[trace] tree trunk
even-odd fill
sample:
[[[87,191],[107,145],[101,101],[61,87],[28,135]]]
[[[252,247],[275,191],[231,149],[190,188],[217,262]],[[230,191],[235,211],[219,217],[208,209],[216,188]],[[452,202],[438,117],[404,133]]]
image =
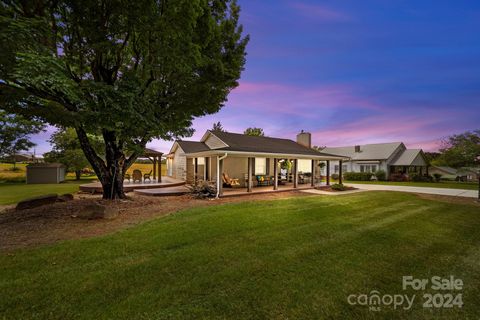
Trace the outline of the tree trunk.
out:
[[[107,199],[111,200],[118,199],[122,199],[126,198],[123,186],[125,172],[137,158],[138,154],[134,153],[127,159],[123,151],[123,143],[116,140],[115,132],[103,130],[102,134],[105,144],[105,160],[99,157],[91,145],[86,132],[81,128],[75,128],[83,151],[87,159],[92,166],[103,188],[103,199]],[[146,147],[142,141],[141,148]]]
[[[81,179],[81,170],[76,170],[75,173],[76,179],[77,181]]]

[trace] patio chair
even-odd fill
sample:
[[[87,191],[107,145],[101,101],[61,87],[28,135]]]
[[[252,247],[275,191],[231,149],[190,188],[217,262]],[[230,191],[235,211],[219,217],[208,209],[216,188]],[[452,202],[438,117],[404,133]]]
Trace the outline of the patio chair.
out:
[[[233,187],[240,186],[239,179],[234,178],[230,178],[227,173],[223,173],[223,186],[226,187],[232,188]]]
[[[135,183],[137,181],[141,183],[142,181],[142,172],[140,170],[136,169],[134,171],[133,169],[132,178],[132,182]]]
[[[150,172],[143,175],[144,182],[147,180],[151,181],[151,177],[150,177],[152,173],[152,169]]]

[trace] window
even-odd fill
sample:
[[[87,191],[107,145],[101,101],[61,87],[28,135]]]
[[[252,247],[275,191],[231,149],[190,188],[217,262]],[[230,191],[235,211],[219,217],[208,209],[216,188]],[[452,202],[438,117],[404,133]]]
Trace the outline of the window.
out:
[[[266,158],[255,158],[255,174],[262,175],[266,174]]]
[[[205,163],[205,158],[203,157],[198,157],[197,160],[198,158],[197,162],[198,160],[198,165],[204,165]]]
[[[335,165],[334,168],[334,173],[339,173],[339,165]]]
[[[311,160],[299,159],[298,162],[298,172],[305,173],[311,173]]]
[[[377,171],[377,165],[360,165],[360,172],[369,172],[373,173]]]

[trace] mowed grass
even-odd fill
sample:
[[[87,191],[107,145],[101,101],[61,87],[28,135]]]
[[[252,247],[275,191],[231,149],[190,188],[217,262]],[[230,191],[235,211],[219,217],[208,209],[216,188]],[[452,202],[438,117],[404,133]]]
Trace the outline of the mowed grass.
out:
[[[479,186],[479,182],[458,182],[452,181],[430,182],[404,182],[382,181],[344,181],[345,183],[372,184],[386,185],[407,186],[419,187],[442,188],[463,189],[468,190],[478,190]]]
[[[79,185],[91,182],[91,180],[82,180],[78,181],[71,180],[58,184],[36,184],[14,183],[0,183],[0,205],[8,205],[17,203],[22,200],[33,197],[51,194],[57,194],[74,193],[79,190]]]
[[[155,220],[109,236],[85,240],[66,242],[56,245],[0,255],[0,318],[75,319],[325,319],[364,319],[373,318],[396,319],[478,318],[480,314],[480,230],[479,207],[426,200],[411,194],[384,192],[367,192],[333,197],[317,196],[258,202],[248,202],[193,209]],[[455,293],[463,293],[464,308],[423,308],[423,291],[402,290],[402,278],[405,274],[420,278],[456,276],[464,281],[464,289]],[[346,298],[351,294],[369,294],[373,289],[385,294],[416,294],[412,310],[393,309],[387,306],[376,312],[368,310],[367,306],[349,305]],[[429,288],[425,292],[436,293]]]
[[[53,194],[76,193],[79,189],[79,185],[89,183],[97,180],[96,176],[82,176],[82,180],[78,181],[74,180],[74,175],[69,173],[66,178],[66,182],[59,184],[25,184],[25,182],[1,182],[2,177],[0,174],[0,205],[9,205],[17,203],[22,200],[33,197],[49,194]],[[12,172],[7,169],[13,165],[9,164],[0,163],[1,174],[8,173],[10,178],[14,177],[25,177],[25,164],[17,164],[17,167],[22,168],[22,171]],[[130,174],[135,169],[139,169],[144,173],[148,173],[152,169],[152,165],[139,163],[135,163],[129,170]],[[166,175],[166,166],[162,165],[162,174]]]

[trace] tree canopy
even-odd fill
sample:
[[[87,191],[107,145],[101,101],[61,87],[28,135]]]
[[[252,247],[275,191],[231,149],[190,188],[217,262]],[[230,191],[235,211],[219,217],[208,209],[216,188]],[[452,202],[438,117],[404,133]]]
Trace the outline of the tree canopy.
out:
[[[216,132],[214,131],[221,132],[226,132],[226,131],[223,127],[220,121],[219,122],[213,123],[211,131]]]
[[[20,151],[25,151],[36,145],[30,139],[31,135],[38,133],[44,129],[44,125],[43,123],[33,119],[28,119],[19,115],[10,114],[5,111],[0,109],[0,157],[10,156],[14,156]]]
[[[253,136],[264,136],[264,132],[262,128],[252,127],[248,128],[244,131],[245,136],[246,135]]]
[[[168,139],[192,135],[191,126],[193,118],[217,112],[223,106],[229,92],[236,86],[245,62],[245,48],[249,37],[242,37],[242,27],[238,24],[239,8],[234,0],[144,0],[132,1],[110,0],[101,1],[40,0],[36,1],[5,1],[0,7],[0,106],[12,113],[38,117],[51,124],[75,129],[83,151],[103,185],[105,198],[123,197],[123,177],[128,168],[142,152],[147,142],[154,138]],[[105,158],[100,157],[92,146],[87,133],[103,136],[105,148]]]
[[[442,148],[439,150],[441,154],[432,162],[437,165],[444,165],[456,168],[465,167],[475,167],[480,166],[480,130],[476,130],[472,131],[468,131],[463,133],[450,136],[444,140]]]
[[[81,147],[74,128],[58,129],[51,137],[49,142],[53,145],[52,151],[44,154],[45,161],[50,162],[58,162],[64,164],[69,172],[75,172],[77,181],[79,180],[83,169],[89,167],[89,163],[85,156]],[[92,146],[99,155],[103,155],[103,145],[100,137],[89,134],[89,141],[91,141]]]

